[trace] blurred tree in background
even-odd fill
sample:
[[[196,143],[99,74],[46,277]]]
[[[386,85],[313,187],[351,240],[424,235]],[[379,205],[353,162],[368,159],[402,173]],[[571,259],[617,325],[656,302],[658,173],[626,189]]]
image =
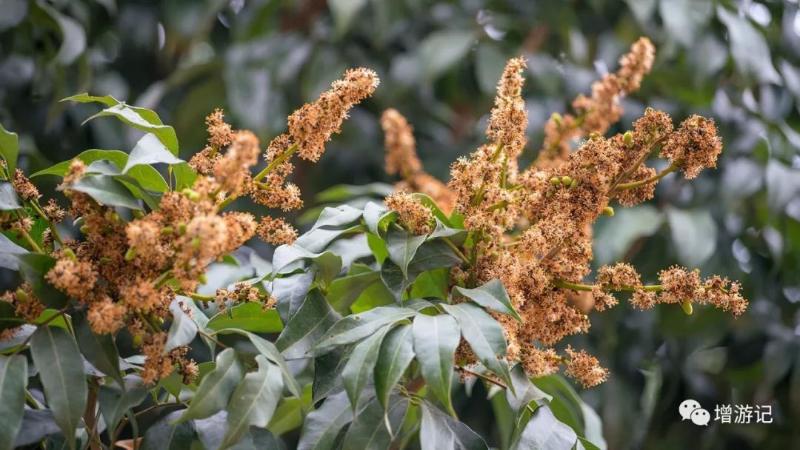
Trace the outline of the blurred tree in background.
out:
[[[378,117],[390,105],[411,119],[427,170],[446,180],[450,162],[477,147],[505,59],[521,54],[529,59],[527,98],[532,134],[526,157],[532,159],[540,143],[542,126],[552,111],[565,111],[572,99],[606,71],[638,36],[650,36],[658,50],[655,67],[637,94],[624,100],[623,128],[649,104],[679,117],[699,113],[717,119],[727,145],[718,169],[689,184],[672,175],[659,185],[656,204],[623,210],[597,224],[597,263],[623,259],[633,261],[651,279],[665,259],[743,280],[753,306],[737,321],[707,308],[687,317],[674,307],[633,314],[625,306],[597,318],[587,343],[614,374],[608,383],[580,394],[601,413],[608,448],[696,448],[794,448],[800,440],[800,137],[800,14],[797,1],[599,0],[553,2],[470,0],[297,0],[117,1],[3,0],[0,16],[0,122],[21,135],[21,165],[29,172],[69,158],[87,148],[115,148],[126,130],[115,121],[96,121],[79,126],[92,107],[68,107],[58,99],[80,92],[111,94],[132,104],[156,109],[165,122],[175,125],[184,150],[201,148],[205,135],[202,119],[215,107],[223,107],[234,126],[253,129],[265,140],[283,131],[285,118],[294,106],[315,97],[347,67],[373,67],[383,80],[375,98],[356,111],[319,166],[302,166],[297,180],[307,195],[339,183],[358,184],[389,180],[383,172],[383,149]],[[710,409],[716,404],[772,405],[772,425],[718,424],[701,429],[680,420],[676,406],[691,397]],[[497,423],[483,399],[473,398],[475,414],[463,420],[488,436]]]

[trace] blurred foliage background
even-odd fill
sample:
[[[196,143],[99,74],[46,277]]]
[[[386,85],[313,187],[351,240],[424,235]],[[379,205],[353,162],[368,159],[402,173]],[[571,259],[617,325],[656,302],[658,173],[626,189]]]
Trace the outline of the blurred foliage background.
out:
[[[800,445],[800,149],[800,14],[797,0],[755,1],[647,0],[494,1],[372,0],[174,0],[169,2],[97,0],[2,0],[0,10],[0,123],[21,135],[21,166],[28,172],[68,158],[87,148],[130,150],[136,138],[114,121],[99,120],[79,126],[95,110],[86,105],[70,106],[57,100],[81,91],[113,95],[132,104],[156,109],[178,131],[184,158],[203,147],[203,117],[218,106],[237,127],[252,129],[266,141],[284,129],[286,114],[321,91],[347,67],[362,65],[375,69],[383,80],[376,97],[355,111],[318,166],[301,166],[296,178],[311,205],[315,192],[339,183],[358,184],[389,180],[383,172],[382,137],[377,119],[384,108],[396,107],[413,122],[422,158],[430,172],[446,180],[450,163],[480,143],[495,84],[506,58],[521,54],[530,59],[526,94],[530,118],[530,141],[525,158],[532,159],[541,140],[541,127],[551,112],[567,110],[570,100],[616,64],[616,60],[639,35],[649,36],[658,47],[656,66],[638,94],[624,100],[623,130],[649,105],[671,112],[677,121],[694,112],[716,118],[726,145],[719,167],[689,184],[671,175],[659,185],[656,201],[600,220],[596,230],[596,262],[631,260],[652,281],[658,269],[677,262],[743,280],[751,308],[740,320],[699,307],[691,317],[672,307],[641,313],[624,306],[593,318],[594,328],[580,345],[590,347],[612,371],[611,381],[581,395],[601,413],[609,448],[789,449]],[[714,404],[772,405],[774,424],[712,424],[704,429],[680,420],[676,406],[691,397],[713,412]],[[485,400],[472,398],[475,412],[463,420],[487,436],[495,424]]]

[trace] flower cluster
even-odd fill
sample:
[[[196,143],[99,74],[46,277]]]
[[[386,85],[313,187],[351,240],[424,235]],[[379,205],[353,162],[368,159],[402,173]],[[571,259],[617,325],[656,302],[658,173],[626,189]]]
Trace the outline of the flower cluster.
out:
[[[740,284],[717,276],[701,279],[699,272],[673,267],[659,273],[660,285],[645,285],[632,265],[624,263],[599,268],[594,284],[582,282],[591,273],[592,249],[592,225],[602,214],[613,214],[612,201],[628,207],[653,198],[657,181],[672,171],[681,170],[686,178],[694,178],[702,169],[715,167],[722,144],[712,120],[692,115],[675,130],[670,116],[663,112],[648,108],[627,132],[604,138],[603,133],[621,117],[620,97],[637,90],[654,62],[654,48],[646,38],[641,38],[620,61],[620,69],[593,84],[591,97],[579,96],[573,104],[577,115],[553,115],[545,128],[545,143],[535,163],[521,171],[516,162],[526,142],[527,119],[522,94],[524,59],[510,59],[499,82],[496,99],[487,130],[488,143],[452,164],[449,188],[455,197],[455,211],[463,216],[465,227],[472,236],[463,247],[467,262],[451,271],[451,283],[472,288],[494,279],[501,280],[523,321],[495,315],[505,328],[509,359],[521,361],[530,376],[550,375],[563,366],[566,373],[588,388],[603,382],[609,374],[594,356],[568,347],[560,355],[555,346],[567,336],[589,331],[588,310],[603,311],[618,304],[615,292],[630,293],[630,303],[641,309],[660,304],[680,304],[688,313],[693,303],[711,305],[739,316],[747,307]],[[396,193],[386,203],[401,214],[401,223],[413,230],[423,215],[406,204],[399,206]],[[399,149],[397,137],[389,138],[400,126],[385,127],[391,169],[397,167],[409,144]],[[672,163],[660,173],[644,164],[655,153]],[[588,136],[575,150],[570,149],[573,139]],[[423,171],[414,158],[414,171]],[[588,301],[588,308],[583,309],[577,304]],[[399,122],[392,111],[391,122]],[[403,120],[403,130],[411,129]]]
[[[231,291],[220,290],[215,297],[202,296],[195,291],[203,282],[209,265],[240,247],[256,235],[273,244],[292,243],[298,234],[284,219],[267,216],[258,219],[251,213],[223,210],[237,197],[248,195],[256,202],[269,207],[290,210],[302,205],[299,189],[285,180],[294,170],[290,159],[294,153],[311,161],[318,160],[332,134],[338,131],[350,108],[372,94],[378,83],[375,73],[364,68],[348,71],[314,102],[303,106],[289,117],[288,132],[275,138],[266,150],[266,167],[254,175],[251,171],[259,162],[261,147],[258,137],[250,131],[236,130],[225,122],[222,111],[217,109],[206,118],[208,144],[189,161],[198,176],[190,187],[164,193],[157,206],[148,212],[134,214],[132,220],[125,219],[112,207],[103,205],[76,186],[89,175],[84,163],[77,159],[72,162],[59,188],[70,202],[69,214],[79,224],[83,239],[46,242],[42,249],[30,238],[33,251],[49,254],[56,262],[45,276],[47,282],[73,300],[75,308],[84,309],[92,330],[99,334],[127,331],[146,357],[141,376],[146,383],[153,383],[177,370],[187,382],[197,375],[197,365],[187,357],[188,349],[184,347],[167,350],[164,325],[170,313],[170,305],[181,295],[207,301],[216,299],[221,306],[238,302],[257,302],[270,309],[276,302],[271,295],[254,286],[238,284]],[[19,196],[43,218],[54,223],[63,219],[66,214],[52,201],[44,207],[38,206],[39,192],[18,170],[11,180]],[[44,308],[27,284],[3,295],[2,299],[14,305],[18,315],[29,321],[36,320]],[[15,217],[3,222],[20,230],[20,235],[29,238],[31,217]]]

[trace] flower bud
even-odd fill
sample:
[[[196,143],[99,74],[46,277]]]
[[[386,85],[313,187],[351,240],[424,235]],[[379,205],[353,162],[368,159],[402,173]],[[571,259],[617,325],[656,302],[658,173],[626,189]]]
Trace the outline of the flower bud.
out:
[[[549,179],[550,183],[550,184],[554,186],[557,186],[561,184],[561,180],[559,177],[555,176]]]
[[[634,142],[633,135],[631,131],[626,131],[623,136],[623,141],[624,145],[628,148],[632,147]]]

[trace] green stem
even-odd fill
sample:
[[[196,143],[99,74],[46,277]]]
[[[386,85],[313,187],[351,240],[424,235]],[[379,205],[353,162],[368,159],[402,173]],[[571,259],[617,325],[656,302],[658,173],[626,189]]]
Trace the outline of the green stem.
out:
[[[458,247],[447,237],[442,238],[446,245],[448,245],[461,260],[468,265],[470,265],[470,261]]]
[[[261,171],[253,177],[253,181],[259,181],[265,177],[273,170],[281,164],[287,160],[298,150],[298,144],[294,144],[289,147],[281,154],[272,161]]]
[[[53,237],[62,247],[63,245],[63,241],[58,231],[55,223],[53,223],[45,213],[42,208],[37,199],[32,200],[29,205],[34,209],[35,212],[47,222],[50,229]]]
[[[661,179],[667,175],[677,170],[679,166],[672,164],[666,168],[662,171],[655,175],[649,178],[642,180],[635,181],[626,183],[620,183],[616,186],[615,190],[623,190],[632,189],[655,182]]]
[[[271,172],[277,168],[280,165],[288,160],[299,148],[297,144],[293,144],[282,153],[276,157],[273,161],[269,162],[267,166],[253,177],[253,182],[260,186],[262,185],[258,182],[267,176]],[[232,195],[219,203],[218,208],[220,210],[224,208],[234,201],[239,196],[234,196]]]
[[[575,283],[560,279],[557,279],[554,283],[555,286],[564,289],[569,289],[579,291],[592,291],[596,285],[592,285],[579,283]],[[642,286],[623,286],[617,289],[607,289],[605,290],[624,291],[632,292],[640,289],[645,291],[658,292],[663,290],[663,285],[644,285]]]

